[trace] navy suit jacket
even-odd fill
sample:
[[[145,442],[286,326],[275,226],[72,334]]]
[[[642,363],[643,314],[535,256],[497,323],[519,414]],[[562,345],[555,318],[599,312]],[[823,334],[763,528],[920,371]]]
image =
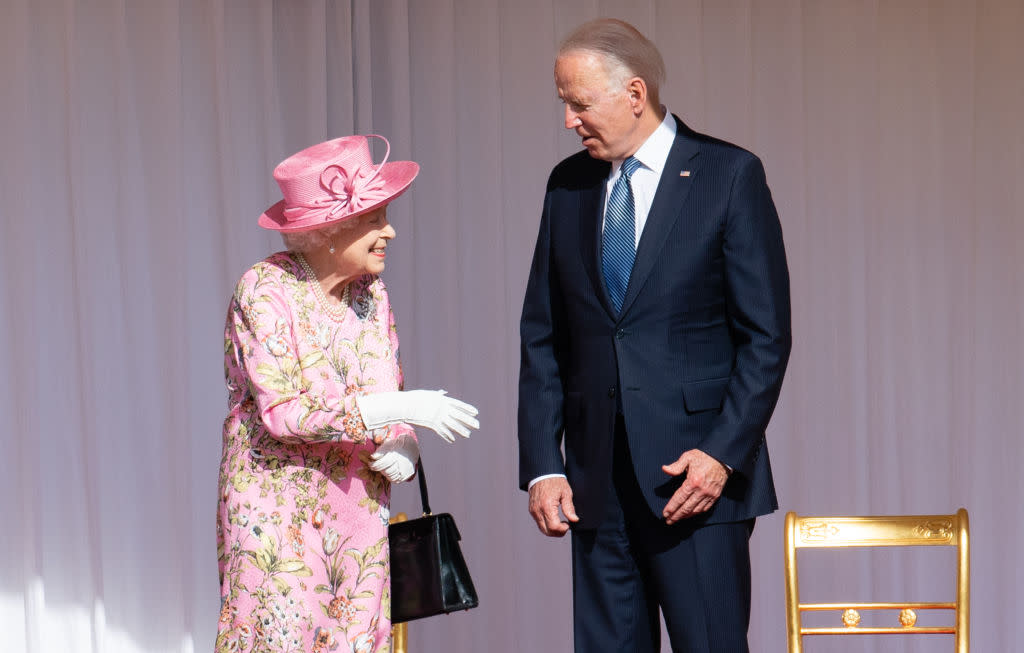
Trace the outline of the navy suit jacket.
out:
[[[778,397],[791,346],[789,282],[780,224],[759,158],[741,148],[692,131],[676,118],[678,130],[637,248],[635,263],[620,313],[614,312],[605,289],[601,268],[602,206],[610,164],[581,151],[558,164],[550,176],[521,318],[521,360],[519,402],[520,483],[523,490],[532,478],[560,472],[568,477],[581,529],[597,527],[611,486],[613,439],[618,406],[624,418],[636,478],[651,510],[658,516],[683,479],[668,476],[660,466],[673,462],[686,450],[698,448],[734,470],[714,508],[693,520],[703,523],[738,521],[773,511],[777,504],[764,434]]]

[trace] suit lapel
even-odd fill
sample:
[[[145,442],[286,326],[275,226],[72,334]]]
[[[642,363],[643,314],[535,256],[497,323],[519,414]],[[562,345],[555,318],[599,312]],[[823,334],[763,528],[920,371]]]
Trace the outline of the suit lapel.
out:
[[[687,137],[688,129],[677,119],[677,135],[670,151],[638,245],[633,269],[623,302],[621,314],[625,314],[639,293],[659,256],[670,232],[677,221],[694,178],[697,176],[699,147],[695,141]]]
[[[601,259],[602,235],[602,206],[606,181],[610,168],[610,162],[600,167],[602,173],[594,178],[592,183],[579,192],[579,218],[581,253],[587,273],[590,277],[594,289],[602,304],[614,319],[615,314],[606,290],[603,278]]]

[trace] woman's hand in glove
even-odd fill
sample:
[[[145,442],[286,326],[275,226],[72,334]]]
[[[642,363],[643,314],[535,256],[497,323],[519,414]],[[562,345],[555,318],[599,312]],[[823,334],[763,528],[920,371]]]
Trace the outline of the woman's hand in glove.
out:
[[[419,449],[418,444],[414,437],[406,433],[402,433],[391,439],[384,441],[371,456],[372,462],[370,468],[387,476],[392,483],[396,483],[408,480],[414,475],[416,463],[419,457]]]
[[[409,391],[388,392],[359,396],[356,400],[365,425],[370,430],[391,424],[402,422],[413,424],[431,429],[448,442],[453,442],[455,438],[453,432],[465,438],[469,437],[471,429],[479,429],[479,422],[475,417],[478,413],[477,409],[471,405],[447,396],[445,390],[413,390]]]

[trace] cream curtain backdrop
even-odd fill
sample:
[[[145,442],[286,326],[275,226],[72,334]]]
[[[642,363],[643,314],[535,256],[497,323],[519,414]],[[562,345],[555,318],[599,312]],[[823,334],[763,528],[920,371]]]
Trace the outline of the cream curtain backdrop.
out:
[[[762,156],[784,225],[792,277],[796,348],[769,438],[783,510],[824,513],[947,512],[966,505],[973,524],[973,643],[977,651],[1013,651],[1024,641],[1021,482],[1024,381],[1024,75],[1024,3],[1019,0],[766,1],[255,1],[4,0],[0,30],[0,212],[1,395],[5,403],[0,482],[0,629],[4,651],[101,653],[211,650],[219,609],[213,514],[224,405],[221,331],[226,304],[237,276],[281,243],[255,225],[256,216],[279,196],[269,172],[283,156],[327,137],[376,131],[392,139],[392,156],[420,161],[423,173],[390,214],[398,232],[386,275],[397,314],[409,387],[442,387],[480,407],[483,427],[471,440],[448,446],[428,432],[421,434],[435,509],[455,514],[481,598],[480,609],[411,625],[412,651],[567,651],[571,643],[568,541],[539,536],[516,486],[517,323],[547,172],[579,144],[564,128],[551,78],[557,40],[579,22],[602,14],[630,19],[662,48],[670,73],[663,101],[696,128],[745,146]],[[753,651],[784,651],[781,513],[760,520],[753,538],[754,602],[750,637]],[[913,600],[930,588],[951,591],[951,583],[911,580],[924,566],[896,554],[819,570],[858,594],[876,591]],[[895,637],[842,650],[925,651]],[[416,490],[400,485],[394,507],[415,512]],[[840,650],[839,643],[821,640],[816,650]]]

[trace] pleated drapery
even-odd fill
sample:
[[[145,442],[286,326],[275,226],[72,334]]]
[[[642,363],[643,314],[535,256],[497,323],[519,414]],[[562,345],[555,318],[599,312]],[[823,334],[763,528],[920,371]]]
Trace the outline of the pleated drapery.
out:
[[[583,20],[606,14],[631,20],[660,46],[670,75],[662,100],[695,129],[741,144],[762,157],[783,224],[793,285],[794,351],[783,394],[768,436],[782,508],[809,513],[949,512],[967,506],[973,531],[973,643],[978,651],[1013,651],[1024,638],[1019,557],[1024,378],[1024,75],[1024,4],[1020,0],[768,1],[453,0],[251,1],[5,0],[0,28],[0,344],[0,396],[4,401],[0,487],[0,625],[4,651],[95,653],[211,650],[219,605],[214,528],[216,478],[226,400],[222,372],[222,327],[230,291],[243,269],[282,245],[256,225],[256,216],[280,196],[269,173],[281,158],[317,141],[352,133],[384,133],[396,159],[414,159],[423,166],[417,182],[388,212],[397,231],[385,273],[398,323],[408,387],[442,388],[480,407],[482,429],[450,447],[428,432],[421,433],[435,509],[455,514],[482,604],[477,610],[411,624],[411,651],[570,651],[569,541],[541,537],[526,511],[526,495],[517,490],[515,426],[519,313],[548,170],[580,145],[564,128],[552,77],[557,40]],[[753,539],[752,651],[783,652],[782,514],[759,520]],[[895,554],[820,569],[867,598],[919,600],[928,590],[951,591],[951,578],[914,579],[930,565]],[[841,650],[922,651],[897,637]],[[415,513],[415,489],[397,487],[394,509]],[[807,600],[828,600],[823,583]],[[816,650],[842,649],[823,640]]]

